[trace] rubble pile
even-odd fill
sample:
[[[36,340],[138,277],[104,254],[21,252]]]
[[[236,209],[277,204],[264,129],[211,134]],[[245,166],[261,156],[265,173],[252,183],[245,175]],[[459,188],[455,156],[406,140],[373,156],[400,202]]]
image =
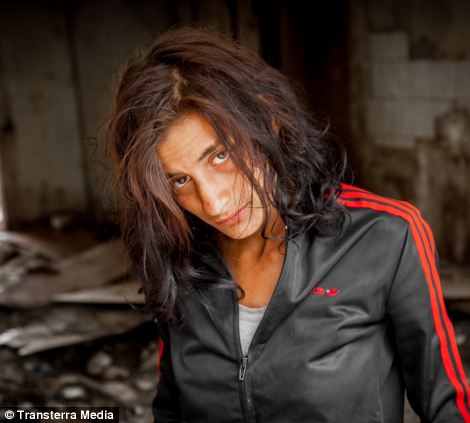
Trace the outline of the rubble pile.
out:
[[[90,244],[86,249],[72,253],[22,235],[2,232],[0,236],[0,363],[0,405],[11,406],[120,406],[120,422],[151,422],[151,402],[155,394],[157,379],[158,336],[155,325],[140,309],[144,301],[137,281],[129,277],[127,270],[128,261],[121,242],[117,239]]]

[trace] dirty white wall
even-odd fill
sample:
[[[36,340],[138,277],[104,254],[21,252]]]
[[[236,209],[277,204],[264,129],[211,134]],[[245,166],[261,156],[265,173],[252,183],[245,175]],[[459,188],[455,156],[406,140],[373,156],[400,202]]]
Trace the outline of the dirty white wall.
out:
[[[355,142],[401,148],[413,148],[417,139],[434,137],[434,119],[450,109],[453,104],[470,107],[470,19],[470,3],[465,0],[432,1],[416,0],[385,0],[367,1],[351,2],[351,62],[352,120]],[[362,157],[371,154],[363,151]]]
[[[370,47],[370,94],[367,100],[367,130],[376,143],[393,146],[414,147],[416,140],[420,138],[430,138],[434,136],[434,120],[452,108],[453,104],[470,107],[470,58],[455,59],[437,58],[410,58],[410,37],[406,31],[398,31],[372,32],[369,39]]]
[[[470,19],[470,2],[464,0],[430,1],[418,0],[378,0],[372,1],[351,2],[351,61],[351,125],[356,174],[359,183],[376,192],[412,202],[417,205],[433,229],[440,251],[449,258],[463,263],[470,259],[470,183],[469,127],[470,123]],[[441,133],[446,132],[447,138],[438,133],[439,124]],[[452,146],[452,141],[460,145]]]

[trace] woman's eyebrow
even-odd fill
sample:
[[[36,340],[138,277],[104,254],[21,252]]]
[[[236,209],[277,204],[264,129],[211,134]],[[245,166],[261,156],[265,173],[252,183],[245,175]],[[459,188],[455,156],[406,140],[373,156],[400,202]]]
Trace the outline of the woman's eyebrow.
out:
[[[220,143],[217,139],[216,141],[205,149],[199,157],[197,161],[199,162],[209,155],[217,149]]]
[[[197,160],[197,162],[199,162],[216,150],[219,146],[221,144],[219,140],[216,140],[210,145],[206,148],[204,150],[201,154]],[[171,173],[167,172],[166,174],[169,179],[170,179],[177,175],[179,173]]]

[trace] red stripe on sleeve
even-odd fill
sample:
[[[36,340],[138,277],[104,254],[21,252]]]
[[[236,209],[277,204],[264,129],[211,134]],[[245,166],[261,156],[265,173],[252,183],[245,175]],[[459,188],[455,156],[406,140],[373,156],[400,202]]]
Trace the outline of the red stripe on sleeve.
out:
[[[165,346],[163,339],[160,336],[159,341],[159,349],[157,363],[157,374],[160,375],[161,373],[160,367],[163,354]]]
[[[443,312],[444,323],[448,333],[452,351],[454,356],[458,372],[463,386],[467,394],[467,402],[470,407],[470,396],[464,369],[460,357],[455,339],[455,335],[453,327],[447,314],[445,309],[440,280],[435,263],[434,257],[435,251],[435,244],[432,232],[426,221],[422,219],[420,211],[413,204],[403,201],[395,200],[377,195],[362,189],[360,189],[351,185],[343,184],[344,188],[350,190],[354,191],[354,193],[348,192],[344,192],[344,197],[355,198],[366,198],[384,202],[399,208],[405,211],[413,211],[417,220],[424,228],[430,243],[427,247],[432,249],[431,270],[432,274],[436,283],[438,300]],[[405,220],[410,221],[410,217]]]
[[[470,422],[470,416],[465,406],[464,393],[464,389],[466,390],[468,399],[468,388],[462,364],[460,358],[455,340],[454,331],[446,313],[441,290],[439,276],[435,264],[435,260],[429,249],[429,245],[424,242],[425,235],[409,215],[405,213],[405,202],[399,202],[375,195],[363,190],[356,190],[354,186],[344,185],[344,188],[353,190],[358,192],[343,193],[338,200],[346,206],[372,209],[378,211],[384,211],[401,217],[409,223],[424,272],[430,295],[432,312],[436,331],[439,337],[441,354],[446,372],[457,393],[456,398],[457,406],[466,422]],[[458,379],[449,352],[446,335],[440,317],[439,306],[441,309],[451,346],[451,347],[461,380]],[[431,249],[434,253],[434,243],[431,230],[420,216],[418,209],[414,208],[414,211],[419,222],[423,225],[432,245]],[[394,207],[367,201],[367,198],[389,204]],[[437,298],[432,283],[432,276],[436,282]],[[357,200],[348,202],[348,198]],[[424,240],[421,242],[420,234]],[[429,256],[431,258],[428,263]]]

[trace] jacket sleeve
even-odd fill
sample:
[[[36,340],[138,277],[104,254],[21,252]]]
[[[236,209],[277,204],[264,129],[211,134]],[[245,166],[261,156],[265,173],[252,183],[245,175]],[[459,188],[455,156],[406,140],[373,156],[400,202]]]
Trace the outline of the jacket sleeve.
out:
[[[469,393],[464,372],[455,340],[454,330],[448,318],[443,299],[438,271],[438,257],[431,230],[417,210],[408,224],[400,256],[388,297],[387,314],[391,321],[404,378],[408,399],[413,409],[423,422],[431,422],[435,423],[470,422]]]
[[[152,410],[154,418],[154,423],[175,423],[180,422],[179,397],[178,389],[174,378],[171,360],[170,349],[170,340],[168,330],[166,326],[160,324],[159,328],[160,334],[159,343],[158,366],[157,364],[158,379],[157,392],[152,403]]]

